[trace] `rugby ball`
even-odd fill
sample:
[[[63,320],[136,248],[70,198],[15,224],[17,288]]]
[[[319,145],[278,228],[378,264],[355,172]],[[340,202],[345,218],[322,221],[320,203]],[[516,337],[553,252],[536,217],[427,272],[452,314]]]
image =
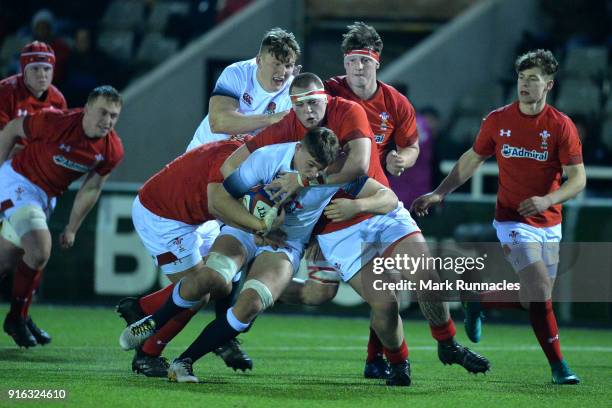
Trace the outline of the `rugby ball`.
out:
[[[274,203],[270,198],[269,194],[264,190],[264,185],[259,185],[251,189],[243,196],[242,201],[244,206],[251,214],[260,219],[264,218],[268,211],[272,209],[274,205]]]

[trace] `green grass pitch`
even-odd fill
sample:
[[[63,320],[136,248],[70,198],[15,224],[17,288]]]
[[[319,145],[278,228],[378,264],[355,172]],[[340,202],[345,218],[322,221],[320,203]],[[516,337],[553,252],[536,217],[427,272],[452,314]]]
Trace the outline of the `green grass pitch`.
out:
[[[549,368],[528,324],[521,326],[485,325],[482,343],[470,346],[458,321],[458,340],[485,355],[491,360],[493,367],[490,374],[473,376],[458,366],[443,366],[438,360],[427,325],[422,321],[404,321],[404,328],[409,346],[413,381],[411,387],[386,387],[381,380],[364,380],[362,374],[368,325],[367,320],[298,316],[262,315],[250,333],[243,336],[244,347],[254,360],[254,371],[244,374],[229,370],[215,355],[206,356],[193,367],[202,384],[172,384],[163,379],[153,379],[131,373],[132,352],[121,351],[117,342],[123,323],[111,308],[58,307],[35,305],[32,312],[36,322],[55,337],[50,345],[26,350],[16,348],[10,338],[3,333],[0,340],[0,406],[151,407],[358,407],[485,407],[525,406],[534,407],[612,407],[612,331],[561,328],[561,340],[566,359],[583,381],[579,386],[556,386],[551,384]],[[171,358],[177,356],[212,318],[210,313],[200,313],[171,344],[164,354]],[[7,394],[9,389],[64,389],[68,397],[61,401],[29,400],[10,400]],[[8,310],[5,304],[0,307],[1,317]]]

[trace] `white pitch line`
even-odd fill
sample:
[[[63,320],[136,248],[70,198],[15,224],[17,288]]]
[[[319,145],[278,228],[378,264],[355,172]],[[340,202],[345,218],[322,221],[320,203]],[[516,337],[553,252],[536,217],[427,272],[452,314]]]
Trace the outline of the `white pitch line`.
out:
[[[250,346],[246,345],[247,350],[260,351],[284,351],[288,352],[297,351],[328,351],[332,352],[339,351],[360,351],[365,350],[365,345],[355,346]],[[477,346],[477,351],[541,351],[540,347],[536,345],[517,345],[513,346]],[[63,351],[70,350],[89,350],[120,351],[120,347],[102,346],[49,346],[44,349]],[[596,346],[563,346],[562,351],[583,352],[597,352],[612,353],[612,347]],[[432,351],[437,350],[437,346],[409,346],[409,350],[419,350]],[[0,346],[0,352],[9,350],[16,351],[15,347]],[[172,346],[165,349],[172,350],[183,351],[181,347]]]

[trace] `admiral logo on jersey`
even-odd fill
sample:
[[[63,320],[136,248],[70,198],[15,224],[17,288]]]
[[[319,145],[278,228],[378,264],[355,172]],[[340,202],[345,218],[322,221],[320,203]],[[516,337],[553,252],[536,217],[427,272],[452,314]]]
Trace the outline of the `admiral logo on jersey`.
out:
[[[96,166],[89,166],[78,163],[71,160],[61,155],[53,155],[53,162],[58,165],[69,169],[77,172],[86,173],[93,169]]]
[[[523,147],[516,147],[506,144],[504,144],[502,148],[501,153],[504,158],[526,158],[544,162],[548,159],[548,151],[543,152],[539,152],[535,150],[528,150]]]

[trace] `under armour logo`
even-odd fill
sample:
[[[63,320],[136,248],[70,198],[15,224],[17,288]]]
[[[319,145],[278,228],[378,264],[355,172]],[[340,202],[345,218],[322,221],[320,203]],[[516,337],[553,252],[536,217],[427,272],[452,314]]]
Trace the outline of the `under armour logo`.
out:
[[[67,145],[62,143],[61,145],[60,143],[59,149],[63,151],[70,152],[71,150],[71,146]]]
[[[104,156],[101,154],[96,154],[95,156],[95,160],[98,162],[100,162],[104,160]]]
[[[17,112],[17,117],[22,117],[27,116],[28,112],[27,110],[23,109],[18,109]]]
[[[550,338],[547,339],[548,343],[552,343],[559,340],[559,334],[556,334],[554,337]]]
[[[511,135],[511,130],[509,129],[500,129],[500,131],[499,135],[502,137],[510,137]]]

